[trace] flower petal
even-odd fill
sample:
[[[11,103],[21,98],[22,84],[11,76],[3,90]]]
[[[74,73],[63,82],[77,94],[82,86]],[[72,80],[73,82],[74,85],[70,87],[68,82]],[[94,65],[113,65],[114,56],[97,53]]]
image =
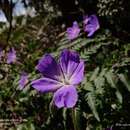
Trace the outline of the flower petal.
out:
[[[53,100],[55,104],[58,108],[66,107],[67,108],[73,108],[75,105],[78,99],[78,97],[77,92],[75,87],[73,86],[67,85],[69,86],[64,86],[56,91],[54,94]]]
[[[35,80],[31,82],[32,87],[41,92],[50,92],[55,91],[60,87],[61,87],[60,83],[55,80],[47,78],[40,78],[42,79]]]
[[[24,72],[23,72],[20,77],[19,84],[19,89],[22,90],[24,88],[28,81],[28,74]]]
[[[67,31],[67,37],[69,40],[73,40],[73,39],[77,38],[80,32],[80,29],[78,24],[76,20],[75,22],[74,20],[73,25],[72,27],[68,27],[66,33]]]
[[[87,27],[86,25],[85,31],[88,33],[87,36],[90,37],[95,33],[95,30],[92,25],[88,25]]]
[[[47,54],[45,56],[40,59],[38,65],[36,67],[37,71],[38,70],[46,77],[54,79],[58,79],[58,78],[61,74],[61,70],[59,65],[57,64],[55,60],[51,55]]]
[[[80,62],[75,70],[72,75],[70,79],[70,83],[74,85],[77,85],[78,84],[83,80],[84,76],[84,61],[80,61]]]
[[[90,15],[92,16],[87,17],[89,16],[86,16],[83,22],[84,24],[84,31],[88,33],[88,35],[86,36],[91,37],[95,32],[96,31],[100,28],[100,27],[98,19],[96,15]]]
[[[7,63],[10,64],[15,62],[17,58],[16,56],[16,52],[14,48],[11,48],[7,55]]]
[[[78,53],[74,52],[75,51],[70,51],[66,49],[65,48],[61,54],[60,59],[60,64],[63,71],[65,75],[68,75],[70,77],[73,73],[77,67],[80,62],[79,56]]]

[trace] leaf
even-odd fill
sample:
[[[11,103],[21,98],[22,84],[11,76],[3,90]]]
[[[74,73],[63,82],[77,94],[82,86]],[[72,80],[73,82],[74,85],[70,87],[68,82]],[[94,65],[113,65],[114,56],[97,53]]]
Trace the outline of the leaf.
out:
[[[99,72],[99,67],[97,67],[94,71],[90,79],[90,81],[94,81],[96,78]]]
[[[106,73],[105,76],[107,80],[107,81],[111,86],[112,88],[116,88],[115,82],[114,79],[114,74],[110,71]]]
[[[107,69],[105,68],[103,68],[100,73],[99,76],[102,77],[106,74]]]
[[[119,78],[126,87],[128,90],[129,92],[130,90],[130,85],[127,80],[125,76],[123,75],[125,74],[118,74]]]
[[[87,100],[88,104],[92,111],[95,117],[99,122],[100,120],[96,107],[95,103],[95,99],[93,98],[95,98],[92,93],[88,93],[87,96]]]
[[[96,88],[100,88],[104,86],[105,82],[105,79],[103,77],[99,77],[94,80],[94,85],[95,83]]]
[[[122,105],[123,100],[122,95],[118,89],[115,94],[116,94],[117,98]]]
[[[86,82],[84,86],[83,85],[83,89],[87,91],[92,91],[90,92],[94,91],[94,88],[91,82]]]

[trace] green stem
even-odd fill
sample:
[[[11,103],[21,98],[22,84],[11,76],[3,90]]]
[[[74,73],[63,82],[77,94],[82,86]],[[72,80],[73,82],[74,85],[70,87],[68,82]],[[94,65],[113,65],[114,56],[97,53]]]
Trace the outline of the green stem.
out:
[[[73,108],[72,111],[72,118],[74,129],[75,130],[79,130],[78,127],[76,117],[75,112],[75,108]]]

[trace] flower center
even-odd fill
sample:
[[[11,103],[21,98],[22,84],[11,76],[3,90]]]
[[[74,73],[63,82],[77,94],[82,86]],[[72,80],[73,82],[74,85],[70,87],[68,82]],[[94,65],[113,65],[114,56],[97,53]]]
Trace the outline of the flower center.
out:
[[[70,85],[70,83],[69,79],[67,75],[64,76],[66,77],[62,77],[61,80],[62,84],[65,85]]]

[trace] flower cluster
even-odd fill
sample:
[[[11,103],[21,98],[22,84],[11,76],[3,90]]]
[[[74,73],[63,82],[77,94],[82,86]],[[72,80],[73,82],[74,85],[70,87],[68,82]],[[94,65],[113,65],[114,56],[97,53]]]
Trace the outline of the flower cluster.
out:
[[[39,79],[35,80],[31,82],[32,87],[41,92],[53,92],[54,94],[53,101],[55,105],[59,108],[63,107],[70,108],[74,107],[75,106],[78,99],[78,95],[76,89],[77,85],[83,80],[84,76],[84,61],[80,59],[79,55],[74,51],[71,51],[66,49],[64,50],[63,50],[60,56],[59,62],[57,63],[53,57],[49,54],[47,54],[40,59],[38,64],[36,67],[37,70],[42,73],[43,77]],[[7,54],[7,64],[11,64],[16,62],[17,58],[15,49],[13,48],[11,48]],[[21,73],[19,81],[19,89],[22,90],[28,82],[28,75],[26,72],[22,72],[24,73]],[[3,55],[3,51],[1,48],[0,50],[0,59],[1,59]]]
[[[6,63],[8,64],[12,64],[16,63],[17,60],[16,51],[14,48],[10,48],[9,52],[6,54]],[[23,72],[20,76],[19,84],[19,88],[20,90],[24,88],[24,87],[28,82],[28,74],[25,72]],[[2,61],[2,57],[4,56],[3,50],[4,49],[0,48],[0,61]]]
[[[86,32],[88,37],[91,37],[95,32],[96,31],[100,28],[99,22],[97,16],[95,15],[90,15],[89,17],[87,16],[84,17],[83,24],[83,28],[84,32]],[[68,28],[67,29],[66,33],[67,31],[67,38],[70,40],[72,40],[78,37],[80,32],[80,29],[78,24],[75,20],[73,23],[73,26]]]
[[[38,64],[36,67],[38,71],[42,73],[43,77],[39,79],[32,81],[31,86],[32,84],[32,87],[39,91],[44,93],[47,92],[52,92],[54,93],[53,100],[54,104],[59,108],[63,107],[70,108],[74,107],[78,99],[78,95],[76,90],[76,86],[83,80],[84,76],[84,61],[80,59],[79,55],[76,52],[65,49],[66,50],[63,50],[60,56],[59,62],[57,63],[53,57],[51,55],[47,54],[40,59]]]

